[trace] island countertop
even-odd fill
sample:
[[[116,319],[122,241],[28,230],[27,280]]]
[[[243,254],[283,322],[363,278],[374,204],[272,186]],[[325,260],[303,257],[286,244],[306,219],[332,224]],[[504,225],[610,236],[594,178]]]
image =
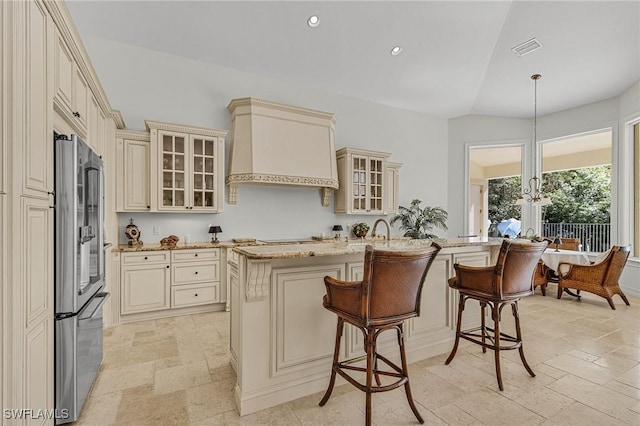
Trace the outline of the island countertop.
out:
[[[461,238],[426,240],[418,240],[404,239],[387,241],[383,240],[363,240],[337,241],[307,242],[295,244],[270,244],[254,246],[236,247],[232,250],[250,259],[283,259],[358,254],[363,253],[366,245],[371,245],[378,249],[397,250],[419,250],[429,247],[432,241],[440,245],[443,249],[450,248],[480,246],[497,246],[502,244],[503,238],[483,238],[472,237],[468,238]]]

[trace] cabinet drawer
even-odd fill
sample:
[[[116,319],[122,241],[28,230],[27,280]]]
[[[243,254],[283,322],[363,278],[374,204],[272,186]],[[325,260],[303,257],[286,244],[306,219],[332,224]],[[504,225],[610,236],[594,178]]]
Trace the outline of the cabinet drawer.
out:
[[[148,251],[146,252],[124,253],[122,255],[121,261],[123,265],[147,264],[152,263],[169,263],[170,259],[170,251]]]
[[[214,303],[219,301],[219,286],[215,284],[213,285],[195,285],[183,286],[176,288],[172,288],[172,307],[180,307],[191,306]]]
[[[172,250],[172,261],[175,262],[189,261],[212,260],[216,260],[220,257],[219,253],[219,249],[192,249],[188,250]]]
[[[219,266],[219,261],[214,262],[183,263],[173,264],[172,268],[173,274],[172,281],[172,285],[182,285],[203,282],[220,281]]]

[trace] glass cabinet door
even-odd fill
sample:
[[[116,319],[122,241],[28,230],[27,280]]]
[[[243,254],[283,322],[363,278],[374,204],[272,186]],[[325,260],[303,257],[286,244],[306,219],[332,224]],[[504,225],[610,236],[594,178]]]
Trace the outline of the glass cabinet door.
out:
[[[217,161],[216,142],[215,138],[205,138],[197,136],[192,136],[191,140],[193,168],[191,172],[193,181],[192,190],[192,208],[210,208],[215,207],[216,170],[215,165]]]
[[[162,149],[162,207],[186,207],[185,198],[185,177],[186,145],[184,136],[161,133]]]
[[[367,207],[366,203],[367,181],[367,159],[364,157],[353,156],[352,181],[353,186],[352,201],[352,209],[355,211],[366,211]]]
[[[369,163],[370,184],[369,185],[370,194],[369,201],[369,211],[383,211],[383,177],[384,179],[383,162],[381,159],[370,158]]]

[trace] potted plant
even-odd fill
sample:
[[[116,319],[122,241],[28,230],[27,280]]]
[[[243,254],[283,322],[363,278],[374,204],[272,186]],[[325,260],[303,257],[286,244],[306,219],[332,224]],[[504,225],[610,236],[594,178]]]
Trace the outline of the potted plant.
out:
[[[364,222],[358,222],[353,225],[352,230],[353,233],[356,237],[363,238],[365,237],[367,233],[370,228],[368,224]]]
[[[422,201],[418,199],[414,199],[411,203],[410,207],[399,206],[399,213],[391,219],[391,224],[395,224],[396,222],[400,222],[400,229],[405,231],[404,236],[416,239],[436,238],[437,236],[430,232],[434,227],[447,230],[446,221],[448,217],[448,213],[440,207],[429,207],[421,208],[420,205]]]

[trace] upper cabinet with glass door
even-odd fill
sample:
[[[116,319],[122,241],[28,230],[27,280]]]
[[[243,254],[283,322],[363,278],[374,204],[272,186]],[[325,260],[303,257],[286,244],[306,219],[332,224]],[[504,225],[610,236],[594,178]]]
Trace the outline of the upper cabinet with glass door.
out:
[[[336,192],[335,213],[360,214],[385,214],[393,212],[393,202],[388,201],[397,199],[397,186],[394,181],[390,183],[387,177],[387,158],[391,155],[388,153],[351,148],[343,148],[336,151],[338,174],[340,189]]]
[[[146,126],[150,130],[152,158],[157,158],[157,163],[152,161],[152,175],[158,178],[152,178],[152,211],[195,212],[219,212],[223,211],[224,187],[224,142],[227,131],[171,124],[146,120]]]

